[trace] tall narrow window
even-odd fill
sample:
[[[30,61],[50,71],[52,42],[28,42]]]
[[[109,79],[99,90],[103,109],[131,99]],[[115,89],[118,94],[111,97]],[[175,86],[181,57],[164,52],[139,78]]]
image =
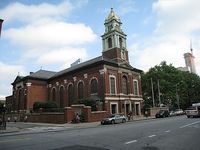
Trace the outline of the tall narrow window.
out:
[[[52,90],[52,101],[56,101],[56,89],[54,87]]]
[[[110,76],[110,94],[116,94],[116,80],[114,76]]]
[[[64,106],[64,87],[62,85],[60,88],[60,108],[63,108]]]
[[[84,87],[83,82],[79,82],[78,85],[78,99],[82,99],[84,96],[83,97],[84,94],[83,87],[83,85]]]
[[[138,81],[136,80],[133,81],[134,85],[134,92],[133,90],[134,94],[135,95],[139,95],[138,85]]]
[[[122,93],[124,94],[128,94],[128,85],[127,78],[128,77],[124,76],[122,78]]]
[[[74,94],[73,89],[73,85],[71,83],[68,87],[68,97],[69,105],[70,107],[73,103]]]
[[[121,36],[119,39],[119,45],[122,50],[123,44],[123,42]]]
[[[97,80],[96,79],[92,79],[91,82],[91,88],[90,86],[91,90],[90,89],[91,93],[91,94],[95,94],[98,93]]]
[[[112,39],[110,38],[108,38],[108,48],[111,48],[112,46]]]
[[[18,108],[19,110],[23,110],[24,109],[23,106],[24,105],[23,100],[23,93],[21,89],[20,88],[18,95]]]

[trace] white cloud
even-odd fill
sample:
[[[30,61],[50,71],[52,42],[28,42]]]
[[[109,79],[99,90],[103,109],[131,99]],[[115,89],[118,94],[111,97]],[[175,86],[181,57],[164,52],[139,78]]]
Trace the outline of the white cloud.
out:
[[[26,72],[24,66],[20,65],[12,65],[6,64],[2,62],[0,62],[0,75],[1,73],[0,80],[0,97],[3,97],[8,96],[8,90],[11,95],[12,89],[12,87],[10,85],[14,80],[18,74],[18,73],[23,76],[24,74],[25,76]]]
[[[94,41],[96,37],[96,36],[91,29],[83,24],[74,24],[62,22],[60,22],[49,21],[44,23],[35,25],[31,24],[27,25],[27,26],[19,28],[15,28],[9,29],[5,31],[5,38],[9,39],[10,40],[16,44],[19,44],[24,46],[41,48],[42,47],[47,47],[51,48],[52,47],[73,46],[79,45]]]
[[[159,0],[158,2],[154,3],[153,8],[153,9],[156,13],[159,21],[158,22],[156,32],[159,33],[166,34],[164,33],[173,34],[189,34],[194,31],[199,29],[200,25],[200,21],[199,23],[200,17],[200,12],[199,14],[200,6],[200,1],[198,0],[177,0],[167,1]]]
[[[0,75],[1,73],[0,79],[1,81],[5,80],[10,79],[10,77],[16,76],[19,72],[21,74],[19,75],[23,75],[25,74],[25,70],[24,66],[20,65],[10,65],[0,62]]]
[[[21,3],[18,2],[12,3],[0,11],[1,17],[8,22],[17,21],[24,22],[28,23],[37,21],[41,19],[42,18],[53,18],[58,19],[67,15],[73,8],[73,7],[69,2],[65,1],[61,3],[56,5],[55,5],[47,3],[42,3],[38,5],[25,5]]]
[[[183,54],[190,51],[190,41],[191,37],[195,41],[200,41],[200,37],[192,35],[197,31],[200,31],[200,16],[199,12],[200,8],[200,1],[196,0],[174,0],[176,1],[170,0],[166,1],[162,0],[159,0],[153,4],[152,8],[157,17],[157,25],[154,31],[151,36],[143,38],[137,39],[139,41],[131,46],[131,53],[134,61],[136,59],[140,61],[136,62],[131,62],[137,67],[143,69],[146,71],[151,67],[158,64],[164,60],[168,63],[172,63],[173,65],[177,67],[181,66],[185,66]],[[198,74],[200,74],[200,70],[199,62],[198,58],[200,58],[200,52],[197,50],[200,49],[200,42],[195,42],[193,45],[194,53],[196,57],[196,63]]]
[[[76,48],[66,48],[64,49],[56,50],[46,54],[41,55],[38,60],[38,63],[43,64],[54,64],[59,62],[62,63],[67,63],[69,68],[69,66],[70,62],[71,63],[78,58],[80,58],[85,59],[87,55],[86,50],[87,49],[79,48],[80,49]]]
[[[59,55],[61,49],[63,53],[73,53],[74,49],[76,49],[76,53],[79,54],[78,57],[86,57],[86,50],[83,50],[84,45],[95,41],[97,37],[90,27],[82,23],[71,23],[64,21],[63,17],[69,14],[69,13],[75,6],[72,7],[72,4],[66,1],[63,2],[56,5],[44,3],[37,5],[26,5],[19,3],[15,3],[8,6],[0,12],[11,21],[18,19],[25,22],[27,22],[20,27],[13,27],[8,29],[4,31],[4,38],[8,40],[16,46],[21,47],[22,55],[22,59],[27,59],[34,58],[36,63],[60,63],[67,62],[71,61],[71,57],[66,57],[66,55]],[[76,7],[83,5],[88,1],[84,1],[80,3]],[[46,57],[50,55],[52,57]],[[66,52],[63,51],[66,50]]]

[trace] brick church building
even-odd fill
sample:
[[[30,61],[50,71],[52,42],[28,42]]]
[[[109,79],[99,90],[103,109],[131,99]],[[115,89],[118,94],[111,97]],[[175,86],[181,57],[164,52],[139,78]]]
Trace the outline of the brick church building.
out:
[[[59,108],[69,107],[73,104],[77,104],[78,100],[89,98],[97,102],[101,102],[103,107],[101,108],[111,114],[119,113],[123,113],[126,115],[131,112],[135,115],[141,115],[141,107],[143,102],[142,95],[140,74],[141,70],[135,68],[130,65],[126,42],[126,34],[122,30],[122,22],[112,9],[105,20],[105,32],[102,36],[102,43],[103,47],[102,52],[102,56],[97,57],[88,61],[74,65],[66,69],[59,72],[55,72],[43,70],[40,70],[27,76],[17,76],[12,84],[14,93],[6,98],[11,110],[13,111],[26,110],[28,111],[32,109],[34,102],[39,101],[44,102],[51,101],[55,101]]]

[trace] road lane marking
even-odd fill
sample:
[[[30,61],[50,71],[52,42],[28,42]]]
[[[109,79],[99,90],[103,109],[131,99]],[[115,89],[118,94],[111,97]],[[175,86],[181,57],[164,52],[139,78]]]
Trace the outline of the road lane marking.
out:
[[[171,132],[169,131],[171,130],[168,130],[164,132],[168,133]]]
[[[151,136],[147,136],[150,138],[157,136],[155,135],[149,135]]]
[[[199,123],[200,121],[196,121],[198,122],[194,122],[180,127],[180,128],[184,128],[189,126],[192,125]]]
[[[137,140],[134,140],[130,141],[125,143],[125,144],[129,144],[137,142]]]

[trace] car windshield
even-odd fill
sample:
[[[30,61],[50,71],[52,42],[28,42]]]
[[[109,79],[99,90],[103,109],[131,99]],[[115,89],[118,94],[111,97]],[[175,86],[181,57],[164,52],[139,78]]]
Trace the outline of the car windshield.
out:
[[[196,107],[190,107],[186,110],[196,110]]]
[[[111,118],[115,117],[115,115],[111,115],[107,118]]]

